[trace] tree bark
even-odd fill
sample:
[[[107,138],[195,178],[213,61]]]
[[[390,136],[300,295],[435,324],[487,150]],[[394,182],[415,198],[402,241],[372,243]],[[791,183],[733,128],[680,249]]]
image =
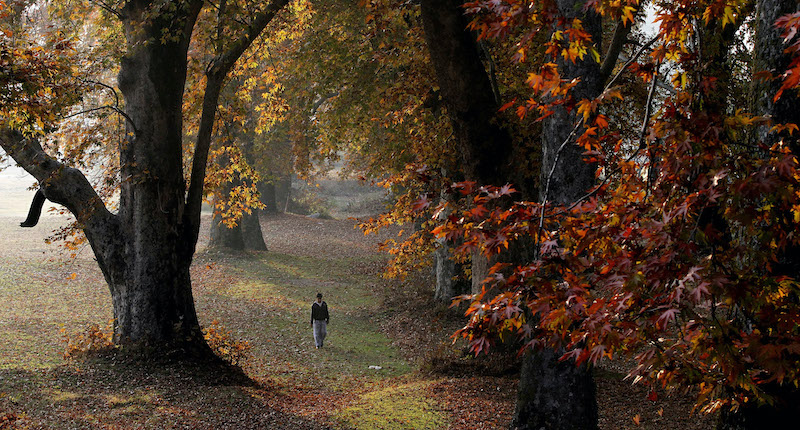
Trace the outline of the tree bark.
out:
[[[474,36],[467,29],[468,22],[461,7],[464,2],[457,0],[421,0],[421,13],[426,42],[441,91],[441,96],[453,128],[454,138],[461,154],[461,165],[465,178],[486,185],[503,185],[510,182],[508,169],[512,150],[512,138],[495,120],[499,106],[489,77],[481,60],[479,47]],[[472,290],[480,290],[480,284],[488,274],[489,262],[479,252],[472,255]],[[437,290],[447,290],[447,285],[437,285]],[[445,276],[437,277],[437,281],[443,281]],[[437,261],[445,262],[437,256]]]
[[[177,344],[204,345],[193,301],[189,271],[192,256],[180,248],[183,242],[180,227],[185,208],[184,191],[186,187],[182,173],[182,105],[187,66],[187,52],[192,29],[203,2],[193,2],[184,9],[171,14],[148,16],[151,5],[147,2],[127,2],[122,12],[124,29],[128,43],[128,52],[122,59],[118,82],[125,101],[126,111],[131,120],[128,124],[128,137],[120,149],[120,161],[122,178],[119,217],[124,243],[122,254],[125,262],[124,267],[114,269],[123,275],[110,283],[115,319],[115,340],[122,344]],[[172,39],[157,44],[164,33],[173,35]]]
[[[598,412],[595,396],[595,385],[590,371],[585,367],[577,367],[573,361],[558,361],[562,353],[549,349],[527,354],[523,361],[517,403],[511,428],[518,429],[573,429],[577,430],[588,429],[596,429]]]
[[[793,387],[789,387],[790,383],[783,387],[773,386],[771,394],[776,395],[779,403],[775,405],[758,405],[750,403],[742,405],[734,412],[727,409],[722,410],[715,430],[751,430],[774,429],[785,429],[796,427],[800,419],[800,413],[797,408],[800,403],[800,391]]]
[[[439,302],[448,304],[456,294],[455,289],[456,263],[451,259],[452,254],[451,249],[446,241],[442,239],[437,239],[438,247],[434,250],[436,284],[434,292],[434,299]]]
[[[577,367],[574,360],[559,361],[562,352],[545,349],[541,351],[526,354],[521,371],[517,405],[511,427],[519,429],[596,429],[598,417],[594,382],[591,369],[586,366]],[[544,121],[542,139],[543,159],[542,163],[541,200],[562,204],[571,203],[586,193],[595,183],[595,165],[584,162],[582,154],[584,150],[568,137],[578,120],[574,109],[569,113],[562,105],[554,108],[554,113]],[[588,58],[576,63],[560,60],[558,64],[562,79],[567,81],[578,77],[580,81],[571,94],[575,100],[592,99],[599,95],[603,87],[599,64]],[[601,18],[592,11],[583,12],[584,2],[580,0],[557,0],[560,15],[568,19],[581,18],[584,28],[598,45],[601,38]]]
[[[483,184],[505,185],[510,174],[506,171],[512,149],[511,135],[494,121],[499,107],[495,100],[491,82],[482,63],[475,38],[466,28],[468,23],[461,8],[462,0],[422,0],[420,3],[426,42],[441,91],[442,98],[453,127],[454,137],[461,154],[461,165],[468,180],[475,180]]]
[[[259,213],[259,209],[253,209],[251,213],[244,213],[240,222],[243,240],[245,249],[255,251],[267,251],[267,247],[263,235],[260,223]]]
[[[258,185],[258,189],[261,197],[261,201],[265,206],[264,211],[271,214],[278,213],[278,208],[276,192],[276,187],[273,181],[267,182],[262,181]]]
[[[756,6],[756,30],[754,71],[769,71],[778,76],[787,69],[791,61],[791,57],[783,52],[785,48],[780,32],[774,25],[778,17],[800,10],[800,4],[792,0],[760,0]],[[770,116],[774,124],[786,124],[791,123],[800,125],[800,99],[791,91],[787,91],[777,102],[772,99],[781,85],[779,79],[766,83],[755,85],[755,114]],[[778,255],[778,261],[775,268],[776,272],[790,276],[796,279],[800,278],[800,247],[792,245]],[[769,146],[784,137],[789,137],[787,132],[770,132],[767,125],[760,129],[760,139]],[[800,157],[800,144],[796,138],[787,138],[794,156]],[[787,214],[788,219],[792,218],[792,214]]]

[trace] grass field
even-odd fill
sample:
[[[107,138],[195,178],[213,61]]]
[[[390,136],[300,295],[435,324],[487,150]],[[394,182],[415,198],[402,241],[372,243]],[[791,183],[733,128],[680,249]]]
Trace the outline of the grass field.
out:
[[[67,362],[62,356],[65,336],[75,337],[93,323],[109,327],[112,316],[109,293],[88,247],[70,260],[42,241],[61,219],[47,216],[35,229],[20,229],[16,218],[0,218],[0,428],[59,429],[182,429],[490,429],[507,427],[515,403],[516,377],[475,374],[469,364],[458,372],[430,373],[418,371],[431,351],[464,362],[447,338],[455,326],[442,315],[444,308],[432,306],[426,285],[392,284],[380,277],[384,258],[375,251],[379,238],[363,236],[350,220],[320,220],[291,214],[261,219],[268,252],[228,253],[204,249],[207,237],[202,238],[193,269],[193,288],[201,324],[225,327],[232,337],[252,346],[243,368],[254,383],[238,383],[189,366],[168,366],[107,359],[88,362]],[[643,388],[632,389],[618,372],[602,371],[597,379],[601,429],[711,428],[710,419],[688,415],[689,403],[686,398],[663,398],[656,402],[646,402]],[[309,305],[318,291],[323,293],[332,313],[326,348],[315,350],[309,326]]]
[[[18,229],[15,219],[2,218],[3,245],[0,285],[0,414],[13,414],[16,428],[278,428],[431,429],[444,428],[450,420],[446,404],[433,397],[432,389],[454,383],[441,378],[423,377],[380,328],[390,316],[381,308],[386,283],[379,277],[383,259],[375,253],[375,238],[365,238],[353,228],[353,221],[319,220],[291,215],[265,219],[264,226],[269,252],[231,254],[204,250],[204,237],[193,268],[194,293],[201,322],[205,325],[217,322],[239,340],[248,342],[253,347],[243,367],[256,385],[222,385],[192,369],[107,362],[69,363],[62,358],[65,335],[75,336],[93,322],[107,326],[112,318],[109,293],[87,247],[74,259],[67,259],[41,241],[60,219],[49,217],[33,230]],[[315,350],[309,327],[309,306],[317,292],[323,292],[332,312],[326,348]],[[474,427],[489,428],[496,418]]]

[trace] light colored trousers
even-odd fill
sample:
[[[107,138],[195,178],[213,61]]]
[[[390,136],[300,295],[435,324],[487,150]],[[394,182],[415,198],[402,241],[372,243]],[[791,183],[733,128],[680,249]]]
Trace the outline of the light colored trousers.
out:
[[[313,320],[313,334],[316,346],[318,347],[322,347],[325,338],[327,334],[326,325],[327,327],[327,322],[323,320]]]

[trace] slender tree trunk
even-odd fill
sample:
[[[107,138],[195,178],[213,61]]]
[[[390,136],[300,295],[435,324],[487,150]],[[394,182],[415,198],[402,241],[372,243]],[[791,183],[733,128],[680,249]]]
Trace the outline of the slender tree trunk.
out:
[[[434,252],[436,284],[434,292],[434,299],[439,302],[448,304],[456,294],[455,289],[456,264],[452,259],[452,251],[446,240],[437,239],[438,246]]]
[[[279,180],[276,186],[276,198],[279,212],[283,212],[284,213],[288,212],[291,197],[292,179],[291,175],[287,175]]]
[[[436,301],[449,305],[455,296],[469,292],[469,288],[465,288],[464,271],[463,264],[456,261],[453,248],[458,245],[444,239],[437,238],[436,241],[438,245],[434,252],[435,273],[436,284],[434,292],[434,297]],[[443,203],[451,199],[446,192],[440,192],[440,199]],[[450,215],[450,210],[442,211],[439,215],[440,222]],[[422,227],[414,228],[417,230]]]

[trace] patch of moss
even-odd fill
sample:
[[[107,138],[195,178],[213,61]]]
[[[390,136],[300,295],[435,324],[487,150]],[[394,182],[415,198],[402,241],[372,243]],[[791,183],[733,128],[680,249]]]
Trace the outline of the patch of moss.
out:
[[[364,394],[351,406],[337,413],[334,418],[345,426],[358,430],[378,429],[387,430],[416,429],[437,429],[446,427],[445,415],[439,410],[434,402],[426,397],[425,389],[431,382],[415,382],[407,384],[382,389]]]

